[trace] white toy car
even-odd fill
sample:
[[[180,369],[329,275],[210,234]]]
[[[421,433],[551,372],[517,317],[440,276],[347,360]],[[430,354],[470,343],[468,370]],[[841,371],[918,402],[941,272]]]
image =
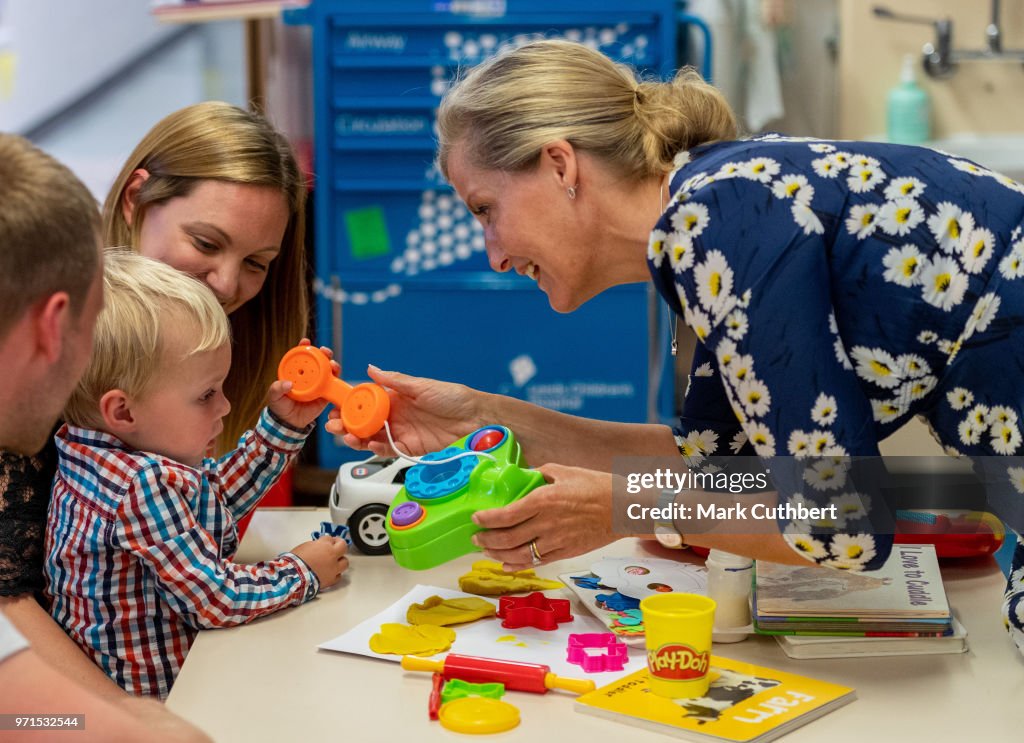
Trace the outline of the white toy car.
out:
[[[404,484],[406,471],[415,464],[402,459],[374,456],[366,460],[346,463],[341,466],[331,490],[329,505],[332,523],[348,525],[353,544],[363,553],[369,555],[383,555],[391,552],[385,526],[387,512],[394,497]]]

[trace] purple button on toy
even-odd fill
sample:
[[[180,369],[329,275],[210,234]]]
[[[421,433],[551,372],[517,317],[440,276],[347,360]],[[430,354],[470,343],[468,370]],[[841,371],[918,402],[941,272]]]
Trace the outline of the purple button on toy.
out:
[[[392,524],[397,527],[403,527],[411,525],[420,519],[423,513],[423,509],[418,503],[412,502],[406,502],[395,508],[391,515]]]

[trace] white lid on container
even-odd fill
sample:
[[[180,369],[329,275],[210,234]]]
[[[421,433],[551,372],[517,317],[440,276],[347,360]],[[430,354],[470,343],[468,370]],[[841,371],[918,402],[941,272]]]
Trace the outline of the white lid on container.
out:
[[[707,564],[714,563],[714,567],[719,567],[727,569],[742,569],[754,566],[752,558],[739,555],[716,549],[711,549],[707,558]]]

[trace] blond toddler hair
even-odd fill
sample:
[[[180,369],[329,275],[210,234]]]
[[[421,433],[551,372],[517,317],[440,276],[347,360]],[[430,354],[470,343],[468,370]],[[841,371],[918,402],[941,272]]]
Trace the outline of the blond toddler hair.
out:
[[[119,389],[133,397],[143,396],[163,373],[172,372],[177,362],[196,354],[217,349],[231,341],[230,323],[212,291],[200,281],[159,261],[144,257],[126,248],[110,248],[104,254],[104,306],[96,321],[91,359],[64,411],[65,419],[74,426],[102,428],[99,400],[110,390]]]

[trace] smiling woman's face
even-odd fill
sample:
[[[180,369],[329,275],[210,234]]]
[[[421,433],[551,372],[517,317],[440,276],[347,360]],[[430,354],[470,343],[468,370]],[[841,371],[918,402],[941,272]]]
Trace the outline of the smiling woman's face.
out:
[[[139,239],[138,251],[143,255],[163,262],[198,278],[211,288],[228,315],[259,293],[266,279],[270,264],[279,254],[289,218],[285,196],[276,188],[211,180],[203,180],[188,195],[173,198],[162,204],[151,206],[146,211]]]
[[[487,254],[492,269],[498,272],[514,271],[532,277],[548,297],[551,307],[558,312],[571,312],[603,289],[593,281],[592,253],[586,249],[579,213],[549,162],[542,156],[540,164],[533,170],[514,173],[483,169],[472,163],[460,144],[452,150],[447,166],[449,182],[483,226]]]

